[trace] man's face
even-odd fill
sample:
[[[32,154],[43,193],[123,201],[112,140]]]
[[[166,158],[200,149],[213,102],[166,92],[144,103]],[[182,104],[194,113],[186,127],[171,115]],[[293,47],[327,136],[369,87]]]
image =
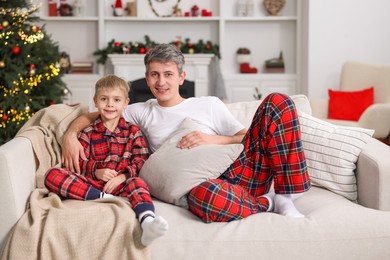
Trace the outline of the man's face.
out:
[[[185,72],[179,74],[177,66],[174,62],[163,63],[157,62],[151,62],[148,67],[148,70],[145,74],[148,86],[160,105],[165,107],[172,106],[179,104],[182,100],[179,91],[179,86],[183,84],[185,77]]]

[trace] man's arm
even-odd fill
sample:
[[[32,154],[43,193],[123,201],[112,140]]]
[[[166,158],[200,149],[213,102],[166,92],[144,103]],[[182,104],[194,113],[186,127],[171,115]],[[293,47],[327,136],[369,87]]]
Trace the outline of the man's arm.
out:
[[[199,131],[194,131],[182,137],[178,144],[178,147],[182,149],[189,148],[193,148],[200,145],[207,144],[228,144],[241,143],[247,130],[246,129],[242,129],[234,135],[233,136],[211,135],[203,133]]]
[[[84,160],[86,160],[83,147],[78,140],[78,136],[79,132],[93,122],[99,116],[98,112],[93,112],[95,113],[84,114],[75,119],[70,125],[66,133],[64,134],[62,148],[62,162],[63,166],[70,170],[70,171],[80,173],[79,160],[80,156]]]

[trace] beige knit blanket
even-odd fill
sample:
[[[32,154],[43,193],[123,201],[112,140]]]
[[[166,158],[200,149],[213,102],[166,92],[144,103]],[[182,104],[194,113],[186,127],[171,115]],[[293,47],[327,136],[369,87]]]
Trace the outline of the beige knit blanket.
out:
[[[8,237],[0,259],[109,259],[150,259],[150,252],[149,248],[142,246],[140,242],[141,231],[140,226],[128,201],[124,199],[114,198],[91,201],[62,200],[57,195],[48,192],[43,185],[43,177],[48,168],[59,163],[61,159],[60,146],[62,142],[62,137],[70,122],[83,112],[87,111],[86,107],[75,106],[73,107],[61,104],[48,107],[35,114],[24,126],[17,135],[27,137],[31,142],[39,165],[37,171],[37,189],[33,191],[30,197],[27,210],[13,228]]]
[[[70,106],[62,104],[56,104],[40,110],[31,118],[27,121],[17,134],[17,136],[22,136],[27,138],[31,141],[34,152],[38,161],[38,168],[36,172],[36,186],[39,188],[44,188],[44,182],[43,177],[48,169],[53,166],[60,166],[61,160],[61,152],[62,138],[70,123],[80,115],[84,113],[88,112],[88,107],[79,105],[74,106]]]

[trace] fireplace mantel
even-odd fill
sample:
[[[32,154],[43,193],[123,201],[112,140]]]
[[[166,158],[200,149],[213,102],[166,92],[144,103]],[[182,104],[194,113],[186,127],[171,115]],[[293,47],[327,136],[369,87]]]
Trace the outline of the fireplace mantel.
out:
[[[185,64],[184,69],[187,75],[186,79],[190,80],[195,82],[195,96],[197,97],[209,95],[214,92],[210,89],[210,65],[214,54],[185,54]],[[129,81],[132,81],[138,79],[143,78],[145,74],[144,58],[144,54],[110,54],[108,57],[108,62],[106,68],[108,73],[117,75]]]

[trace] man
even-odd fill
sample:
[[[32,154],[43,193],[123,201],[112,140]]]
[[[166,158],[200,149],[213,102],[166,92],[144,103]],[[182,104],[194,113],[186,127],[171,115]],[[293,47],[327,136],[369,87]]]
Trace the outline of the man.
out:
[[[156,99],[152,99],[144,103],[137,103],[128,106],[122,114],[127,121],[139,126],[148,141],[152,152],[158,149],[167,138],[178,126],[184,118],[189,117],[199,122],[203,127],[201,131],[194,131],[183,137],[178,144],[178,148],[187,149],[206,144],[219,144],[244,143],[244,151],[218,179],[207,181],[192,189],[188,195],[189,210],[206,222],[222,222],[240,219],[259,212],[272,211],[291,217],[304,217],[293,205],[293,199],[310,188],[310,182],[301,141],[299,123],[294,103],[290,98],[285,95],[275,93],[267,96],[256,112],[251,125],[248,131],[234,118],[223,103],[215,97],[206,97],[185,99],[180,96],[179,89],[185,78],[186,74],[183,69],[184,63],[184,56],[174,45],[166,44],[161,44],[156,46],[145,55],[145,63],[146,69],[145,76],[149,87]],[[83,152],[77,141],[77,133],[97,117],[97,112],[79,117],[73,122],[64,138],[63,155],[63,162],[66,168],[79,170],[77,163],[79,155],[83,158]],[[270,189],[273,182],[276,195]]]

